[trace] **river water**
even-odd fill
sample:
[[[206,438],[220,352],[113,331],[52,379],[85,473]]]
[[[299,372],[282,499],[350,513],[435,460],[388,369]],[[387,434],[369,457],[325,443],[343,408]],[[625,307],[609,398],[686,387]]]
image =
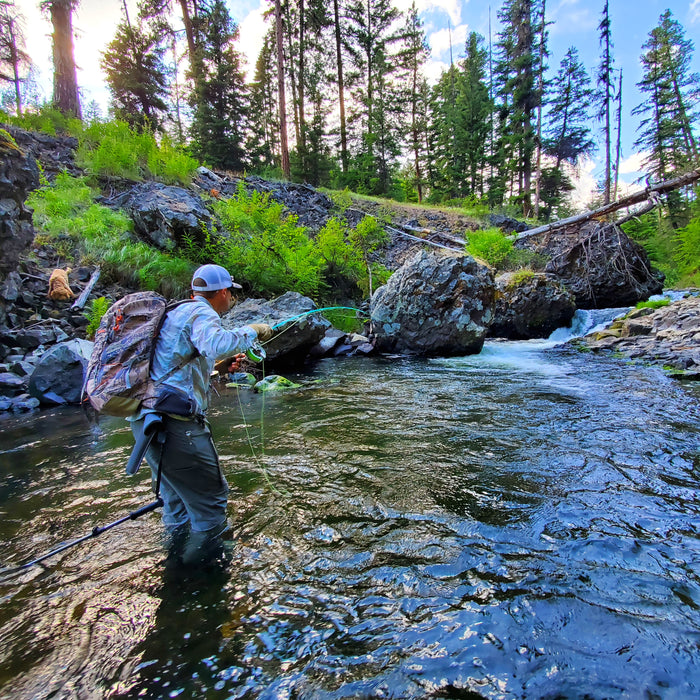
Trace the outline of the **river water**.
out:
[[[0,576],[0,698],[687,698],[700,696],[700,389],[669,379],[658,369],[585,353],[548,341],[514,343],[489,341],[479,356],[433,360],[391,357],[321,361],[305,374],[289,375],[302,389],[266,396],[227,390],[215,399],[210,417],[231,492],[229,511],[235,535],[229,563],[193,572],[169,566],[158,512],[122,525],[20,573]],[[0,421],[0,567],[15,566],[126,514],[151,500],[147,469],[127,478],[123,470],[133,439],[124,421],[109,418],[94,428],[78,409],[59,409]]]

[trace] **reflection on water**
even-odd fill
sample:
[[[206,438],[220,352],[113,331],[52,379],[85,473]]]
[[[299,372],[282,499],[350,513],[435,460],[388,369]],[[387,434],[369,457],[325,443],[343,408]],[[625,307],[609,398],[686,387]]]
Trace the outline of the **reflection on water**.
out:
[[[699,694],[700,554],[697,484],[700,467],[698,389],[672,382],[657,370],[579,354],[552,344],[489,342],[480,356],[429,360],[390,358],[320,362],[308,375],[294,377],[304,389],[272,396],[226,393],[216,399],[211,419],[231,492],[230,512],[235,537],[229,565],[189,574],[167,566],[158,515],[123,525],[36,567],[0,581],[0,696],[5,697],[409,698],[436,697],[691,697]],[[12,566],[119,517],[150,500],[147,470],[130,479],[122,472],[132,440],[124,421],[109,420],[91,429],[78,411],[64,410],[3,420],[0,456],[0,566]]]

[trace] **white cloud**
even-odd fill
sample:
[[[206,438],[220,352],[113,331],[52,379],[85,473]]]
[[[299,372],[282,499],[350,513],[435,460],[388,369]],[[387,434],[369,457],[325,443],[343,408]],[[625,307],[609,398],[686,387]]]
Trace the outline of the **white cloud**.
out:
[[[693,24],[700,22],[700,0],[692,0],[689,10],[690,23]]]
[[[238,50],[247,58],[247,77],[250,82],[254,78],[255,65],[266,34],[270,25],[263,19],[263,11],[264,9],[262,5],[250,12],[239,25],[240,37],[237,46]]]
[[[433,11],[437,10],[445,12],[448,16],[452,25],[457,27],[462,21],[462,8],[467,4],[468,0],[463,1],[459,0],[416,0],[416,8],[421,15]],[[398,9],[404,12],[411,7],[413,0],[393,0],[393,5]]]
[[[598,20],[595,10],[589,6],[589,3],[585,3],[580,0],[561,0],[556,6],[547,12],[547,19],[552,23],[547,30],[552,34],[566,35],[571,34],[578,37],[583,32],[596,28],[598,24]]]
[[[446,28],[432,33],[428,36],[428,40],[433,56],[440,56],[449,61],[450,42],[451,42],[453,54],[453,59],[456,61],[464,52],[464,48],[469,27],[465,23],[454,27],[450,30]]]
[[[645,171],[644,163],[648,156],[648,154],[644,152],[640,153],[635,153],[621,162],[620,165],[619,171],[621,175],[632,174],[638,174]]]

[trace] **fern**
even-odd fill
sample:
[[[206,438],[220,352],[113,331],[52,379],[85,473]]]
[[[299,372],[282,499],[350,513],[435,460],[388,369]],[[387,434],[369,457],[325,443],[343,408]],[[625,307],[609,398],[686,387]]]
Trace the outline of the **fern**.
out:
[[[110,302],[104,297],[100,297],[93,300],[91,304],[91,308],[83,314],[88,320],[88,325],[86,329],[86,335],[88,339],[93,340],[102,318],[110,306]]]

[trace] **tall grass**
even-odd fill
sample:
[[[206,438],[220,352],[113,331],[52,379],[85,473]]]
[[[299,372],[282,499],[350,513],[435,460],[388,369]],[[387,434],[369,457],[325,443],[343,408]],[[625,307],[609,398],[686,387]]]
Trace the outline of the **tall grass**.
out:
[[[193,266],[191,262],[180,257],[158,251],[135,238],[131,219],[125,214],[94,202],[95,192],[87,183],[86,178],[77,178],[64,173],[57,175],[54,185],[46,185],[32,193],[27,202],[34,210],[35,225],[39,231],[36,238],[36,243],[51,245],[64,259],[80,264],[100,264],[109,278],[126,285],[159,291],[167,296],[179,296],[188,288]]]

